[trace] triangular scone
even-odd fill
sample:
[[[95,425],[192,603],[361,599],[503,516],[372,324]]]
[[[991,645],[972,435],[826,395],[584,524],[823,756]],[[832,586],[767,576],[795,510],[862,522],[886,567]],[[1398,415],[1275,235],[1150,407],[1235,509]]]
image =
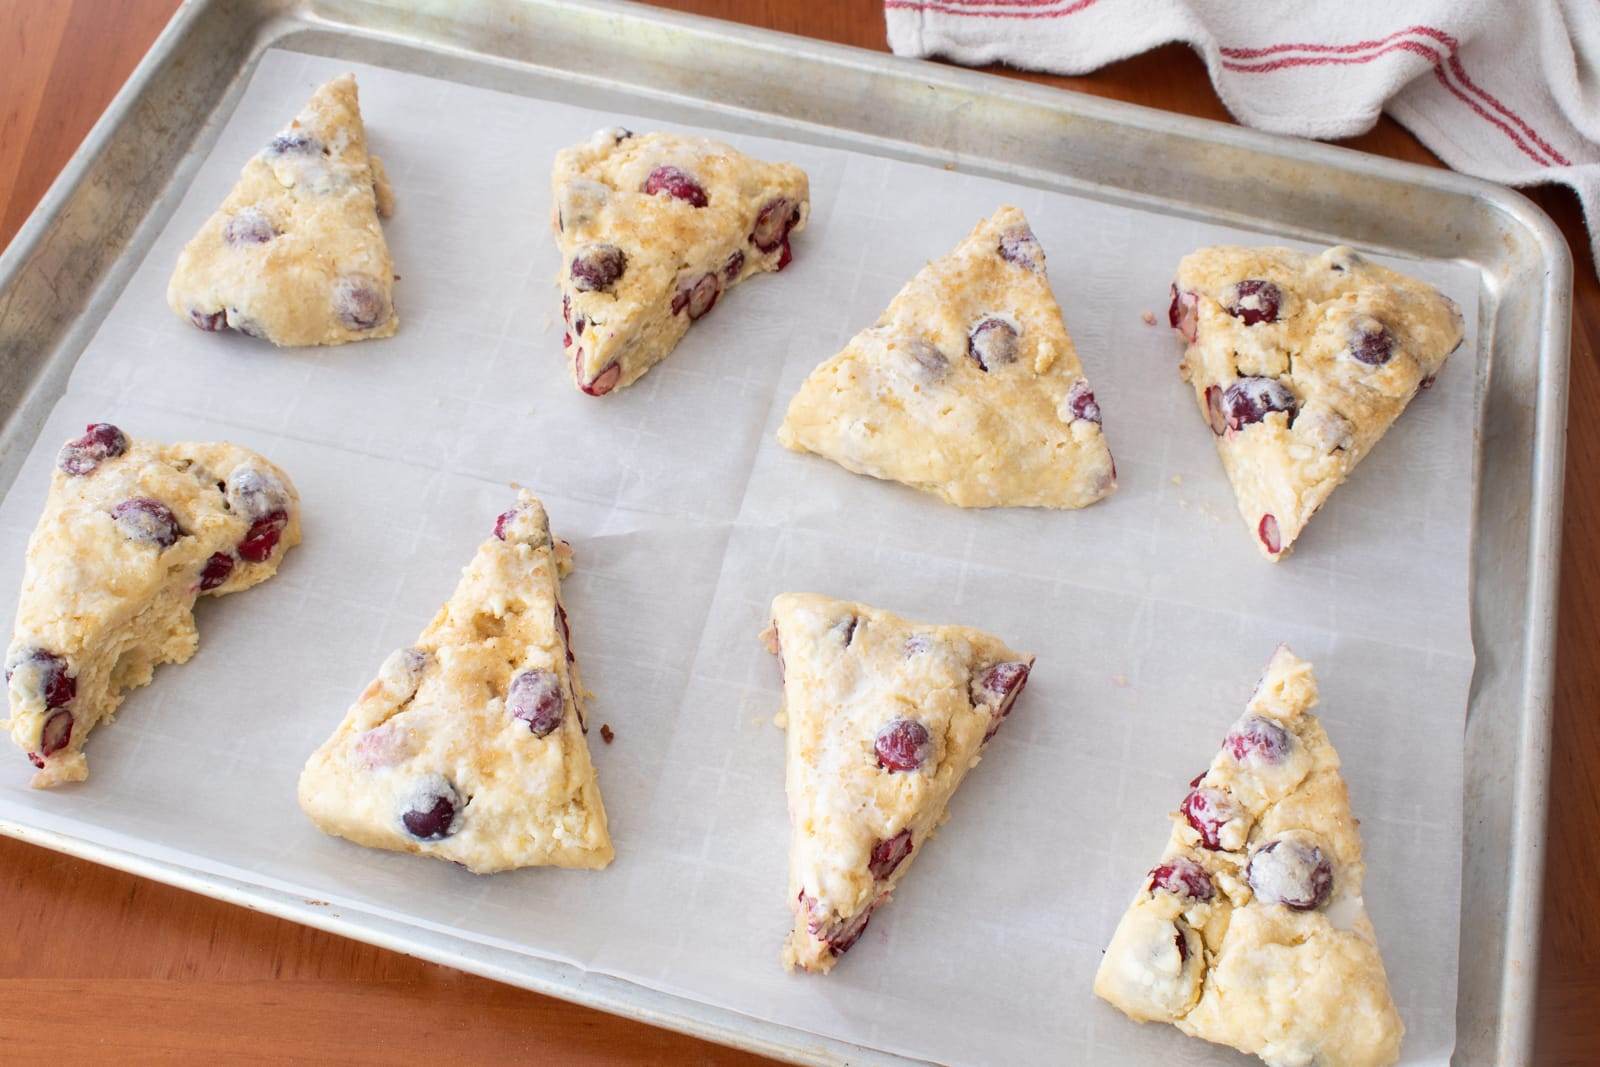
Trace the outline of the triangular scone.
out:
[[[927,265],[900,291],[874,326],[856,335],[843,351],[814,370],[791,402],[777,438],[787,448],[819,454],[853,471],[927,490],[961,507],[1031,506],[1075,509],[1098,501],[1116,487],[1115,467],[1101,428],[1101,411],[1088,384],[1047,279],[1044,253],[1019,209],[1005,205],[976,227],[950,254]]]
[[[694,320],[709,312],[723,292],[756,273],[781,270],[791,260],[790,234],[804,228],[810,212],[807,174],[793,164],[760,162],[714,140],[664,133],[640,135],[618,128],[598,131],[588,142],[558,152],[553,168],[553,226],[562,259],[560,280],[565,328],[564,345],[572,361],[575,384],[595,397],[632,383],[671,352]]]
[[[1311,517],[1378,441],[1420,388],[1426,388],[1464,337],[1462,317],[1457,305],[1429,285],[1370,262],[1348,247],[1335,247],[1315,256],[1283,248],[1213,247],[1189,254],[1180,262],[1168,317],[1189,344],[1179,367],[1212,431],[1242,514],[1263,553],[1274,561],[1286,554]]]
[[[1311,666],[1280,645],[1237,724],[1173,817],[1174,829],[1163,859],[1146,877],[1106,951],[1094,984],[1095,992],[1135,1020],[1171,1022],[1186,1033],[1258,1055],[1269,1064],[1372,1067],[1396,1062],[1403,1032],[1362,896],[1364,869],[1361,844],[1337,754],[1311,709],[1318,698]]]
[[[299,780],[299,804],[319,829],[366,846],[422,854],[459,863],[478,874],[539,865],[601,869],[614,858],[604,807],[586,742],[581,689],[558,582],[572,567],[568,543],[551,539],[544,506],[524,490],[516,507],[501,515],[453,593],[413,646],[390,655],[329,740],[311,756]]]
[[[786,967],[825,972],[860,938],[874,909],[886,901],[918,851],[944,819],[947,804],[1026,684],[1034,657],[1013,651],[995,637],[966,627],[921,625],[871,607],[810,594],[781,594],[772,602],[771,627],[761,636],[778,658],[784,677],[783,717],[787,733],[787,792],[791,826],[789,899],[796,921],[781,956]]]
[[[393,196],[379,158],[368,153],[354,76],[346,74],[319,88],[296,119],[247,163],[233,191],[182,251],[168,289],[169,306],[179,315],[206,332],[228,328],[284,346],[330,345],[393,335],[399,323],[392,304],[393,267],[378,218],[393,213]]]
[[[150,683],[156,665],[189,660],[199,643],[192,610],[199,595],[223,595],[252,587],[275,573],[285,552],[300,541],[300,501],[287,475],[256,453],[228,443],[161,444],[131,439],[115,426],[99,423],[61,448],[43,513],[29,542],[14,633],[6,658],[11,736],[38,769],[31,785],[43,788],[88,777],[84,746],[90,730],[114,714],[127,690]]]

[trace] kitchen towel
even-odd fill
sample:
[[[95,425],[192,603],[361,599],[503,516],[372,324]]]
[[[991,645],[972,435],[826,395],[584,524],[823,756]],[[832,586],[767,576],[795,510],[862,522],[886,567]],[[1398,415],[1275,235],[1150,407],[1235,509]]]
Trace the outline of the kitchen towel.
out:
[[[1386,110],[1453,169],[1513,186],[1561,182],[1575,189],[1585,212],[1594,257],[1600,270],[1600,0],[1425,0],[1403,4],[1374,0],[1321,3],[1172,0],[885,0],[889,45],[900,56],[942,56],[963,64],[1003,63],[1025,69],[1077,75],[1169,42],[1186,42],[1203,57],[1220,98],[1239,122],[1270,132],[1322,139],[1349,137],[1369,129]]]

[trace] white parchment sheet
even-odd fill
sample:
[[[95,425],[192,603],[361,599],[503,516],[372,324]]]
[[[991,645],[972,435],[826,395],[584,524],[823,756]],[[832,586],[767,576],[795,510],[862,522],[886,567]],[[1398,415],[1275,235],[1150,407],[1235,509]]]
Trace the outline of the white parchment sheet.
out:
[[[0,602],[12,605],[57,446],[96,419],[157,440],[232,438],[283,465],[303,493],[305,541],[263,587],[200,606],[201,651],[187,666],[162,668],[91,741],[87,784],[35,794],[20,752],[0,760],[0,817],[607,973],[839,1039],[951,1063],[1231,1063],[1239,1058],[1159,1026],[1135,1027],[1090,994],[1092,974],[1120,913],[1165,843],[1170,812],[1233,722],[1273,647],[1285,639],[1317,665],[1326,728],[1342,754],[1369,861],[1366,895],[1405,1022],[1407,1062],[1443,1063],[1454,1045],[1464,714],[1472,668],[1467,592],[1475,405],[1473,337],[1278,567],[1259,559],[1176,365],[1181,346],[1164,324],[1169,279],[1179,257],[1200,245],[1262,236],[865,155],[734,135],[738,147],[807,168],[815,207],[789,270],[741,285],[639,384],[596,401],[573,390],[561,348],[547,174],[556,149],[629,117],[356,65],[369,135],[393,177],[399,210],[386,227],[397,268],[398,337],[334,349],[280,351],[242,336],[202,334],[168,312],[164,286],[181,245],[223,198],[246,159],[347,63],[281,51],[266,55],[213,153],[87,350],[0,515]],[[480,878],[439,862],[363,849],[315,831],[295,804],[296,774],[391,648],[411,643],[509,499],[512,480],[536,489],[578,559],[567,589],[575,649],[594,697],[592,747],[615,837],[617,862],[602,873],[531,870]],[[1083,512],[968,511],[780,449],[773,434],[800,379],[874,318],[909,276],[1006,200],[1024,208],[1049,257],[1050,276],[1103,409],[1122,488]],[[787,926],[785,802],[778,666],[755,639],[773,594],[806,589],[867,601],[920,619],[980,626],[1039,656],[1027,691],[894,901],[831,976],[786,975],[777,956]],[[1475,325],[1477,275],[1449,263],[1403,263],[1459,300]]]

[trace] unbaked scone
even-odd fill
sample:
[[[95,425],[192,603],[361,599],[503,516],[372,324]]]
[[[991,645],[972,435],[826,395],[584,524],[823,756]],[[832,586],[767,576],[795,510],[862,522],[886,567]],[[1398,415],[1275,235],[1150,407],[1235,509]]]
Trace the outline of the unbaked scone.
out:
[[[1169,1022],[1191,1035],[1256,1054],[1275,1067],[1380,1067],[1397,1061],[1403,1032],[1362,896],[1362,848],[1337,754],[1310,708],[1317,703],[1317,689],[1311,666],[1281,645],[1215,758],[1173,815],[1174,829],[1163,859],[1147,876],[1109,943],[1094,983],[1095,992],[1135,1020]]]
[[[1274,561],[1286,555],[1308,521],[1379,440],[1421,387],[1426,389],[1463,338],[1463,321],[1458,305],[1428,285],[1371,262],[1348,247],[1334,247],[1317,256],[1282,248],[1212,247],[1184,257],[1173,285],[1169,319],[1188,344],[1180,369],[1210,427],[1241,512],[1262,553]]]
[[[172,311],[204,331],[231,329],[284,346],[330,345],[393,335],[399,323],[392,302],[394,270],[378,217],[392,214],[394,198],[379,158],[368,153],[355,79],[348,73],[320,87],[294,121],[248,162],[231,193],[181,253],[167,292]]]
[[[945,818],[948,803],[1026,683],[1034,657],[1013,651],[997,638],[967,627],[917,624],[872,607],[811,594],[776,596],[763,640],[778,657],[784,680],[782,720],[787,732],[787,791],[791,828],[789,899],[796,921],[781,956],[786,967],[826,973],[863,933],[874,909],[886,902],[918,851]]]
[[[927,265],[900,291],[874,326],[854,336],[845,349],[812,372],[790,404],[777,439],[790,450],[816,453],[856,472],[926,490],[962,507],[1028,506],[1076,509],[1101,499],[1116,487],[1116,469],[1102,432],[1100,408],[1086,379],[1046,276],[1045,255],[1020,210],[1005,205],[976,227],[950,254]]]
[[[791,261],[790,235],[805,227],[810,212],[807,174],[792,164],[762,162],[710,139],[665,133],[636,134],[617,128],[598,131],[585,143],[559,151],[554,164],[552,224],[562,259],[560,280],[565,328],[563,344],[571,353],[575,385],[594,397],[632,383],[673,350],[693,321],[710,311],[725,291],[756,273],[781,270]]]
[[[254,452],[228,443],[161,444],[131,439],[115,426],[98,422],[60,449],[44,511],[30,539],[13,637],[6,658],[11,737],[38,770],[30,784],[40,788],[87,778],[84,744],[92,728],[113,716],[128,690],[150,683],[156,665],[189,660],[199,641],[192,610],[199,595],[223,595],[246,589],[275,574],[285,552],[300,541],[300,505],[294,487],[284,472]]]
[[[456,862],[479,874],[539,865],[579,868],[603,868],[614,858],[604,807],[584,734],[583,694],[558,584],[571,567],[571,546],[551,537],[543,504],[524,490],[514,508],[501,514],[453,593],[413,646],[392,652],[328,741],[311,756],[299,779],[299,804],[319,829],[369,847],[409,852]]]

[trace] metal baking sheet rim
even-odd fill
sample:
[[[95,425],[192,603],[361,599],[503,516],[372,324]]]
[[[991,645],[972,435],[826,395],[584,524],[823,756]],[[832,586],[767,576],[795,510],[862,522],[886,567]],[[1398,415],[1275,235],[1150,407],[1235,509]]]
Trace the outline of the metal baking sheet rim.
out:
[[[1288,153],[1349,173],[1382,177],[1474,198],[1512,221],[1537,248],[1544,269],[1538,304],[1537,390],[1532,418],[1523,655],[1517,673],[1520,708],[1505,855],[1482,871],[1464,851],[1464,881],[1504,877],[1507,917],[1495,1017],[1473,1021],[1488,1032],[1471,1044],[1504,1063],[1531,1063],[1539,947],[1565,441],[1572,262],[1565,240],[1547,216],[1520,194],[1462,175],[946,67],[625,3],[587,4],[619,17],[722,39],[729,48],[781,45],[797,56],[976,95],[1024,100],[1062,112],[1281,157]],[[0,833],[244,907],[577,1003],[794,1062],[888,1064],[914,1062],[571,967],[338,908],[13,822],[0,822]],[[182,56],[189,30],[223,0],[186,0],[0,258],[0,307],[119,128],[130,119],[156,75]],[[237,82],[267,48],[301,30],[354,34],[373,33],[355,20],[363,4],[339,5],[347,21],[331,21],[291,5],[262,2],[237,6],[254,38],[238,69]],[[103,284],[59,333],[46,363],[72,362],[63,336],[109,300]],[[414,39],[404,45],[501,66],[526,63]],[[43,372],[17,408],[28,408],[63,377]],[[551,15],[575,6],[563,0],[523,0],[521,6]],[[1457,1061],[1469,1036],[1458,1011]],[[125,252],[103,268],[100,282],[125,263]],[[1468,716],[1482,714],[1476,678]],[[30,427],[7,425],[1,437],[25,435]],[[164,197],[158,196],[139,225],[147,224]],[[1481,476],[1486,445],[1480,444],[1476,477]],[[871,142],[871,135],[849,131],[858,141]]]

